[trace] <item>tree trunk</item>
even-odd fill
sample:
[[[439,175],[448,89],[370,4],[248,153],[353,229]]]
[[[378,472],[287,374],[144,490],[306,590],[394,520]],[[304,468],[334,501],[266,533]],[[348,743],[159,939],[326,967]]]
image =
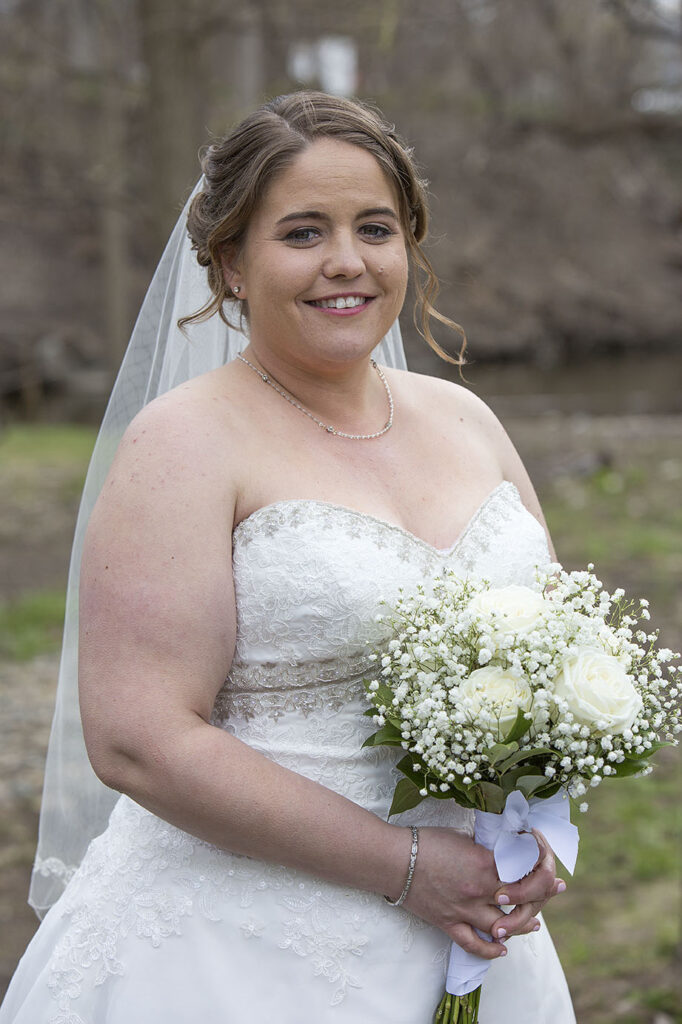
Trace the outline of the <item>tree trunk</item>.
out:
[[[201,58],[202,36],[195,29],[196,3],[181,4],[164,0],[138,0],[143,60],[146,66],[148,77],[146,131],[149,159],[148,192],[153,233],[159,250],[166,241],[168,231],[191,187],[199,176],[198,150],[206,131],[203,120],[205,105],[204,63]]]
[[[102,258],[104,308],[104,332],[107,346],[108,360],[112,373],[116,372],[126,348],[130,326],[129,315],[130,290],[129,283],[129,259],[128,228],[124,201],[127,165],[125,80],[120,65],[122,57],[120,11],[105,0],[99,5],[102,64],[99,143],[100,231]]]

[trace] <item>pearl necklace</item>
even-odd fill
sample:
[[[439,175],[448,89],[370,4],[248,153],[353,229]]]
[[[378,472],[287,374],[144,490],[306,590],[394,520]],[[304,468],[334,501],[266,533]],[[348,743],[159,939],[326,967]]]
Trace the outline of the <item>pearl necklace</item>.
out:
[[[352,434],[344,432],[324,423],[287,393],[272,376],[260,370],[239,352],[238,357],[258,375],[264,383],[269,385],[292,405],[311,419],[327,432],[343,438],[358,440],[368,440],[380,437],[388,431],[393,424],[394,403],[388,382],[384,374],[373,358],[370,360],[384,386],[388,400],[389,414],[387,421],[383,428],[375,433],[367,434]]]

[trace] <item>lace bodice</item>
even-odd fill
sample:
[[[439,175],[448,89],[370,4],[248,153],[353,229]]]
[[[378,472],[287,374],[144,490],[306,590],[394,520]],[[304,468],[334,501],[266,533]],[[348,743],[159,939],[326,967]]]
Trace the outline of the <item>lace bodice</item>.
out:
[[[376,618],[396,596],[399,589],[413,590],[418,582],[427,583],[448,568],[489,580],[494,584],[532,582],[534,566],[546,563],[549,557],[544,530],[523,505],[515,485],[503,481],[484,501],[459,537],[448,549],[439,550],[404,529],[372,516],[341,506],[314,500],[286,500],[259,509],[236,527],[233,540],[233,561],[237,608],[237,646],[230,675],[216,702],[215,722],[223,720],[232,713],[278,715],[294,708],[304,713],[321,706],[340,707],[370,668],[369,654],[387,639],[387,626]]]

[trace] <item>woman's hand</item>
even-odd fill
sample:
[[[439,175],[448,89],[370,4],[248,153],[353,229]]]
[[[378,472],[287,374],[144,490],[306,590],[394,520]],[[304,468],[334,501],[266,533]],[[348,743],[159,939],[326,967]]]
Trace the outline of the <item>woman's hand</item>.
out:
[[[493,925],[493,934],[500,937],[500,929],[504,929],[507,935],[514,934],[521,934],[538,929],[540,925],[535,916],[551,897],[565,891],[566,885],[561,879],[555,878],[556,866],[553,852],[542,833],[533,829],[540,853],[535,866],[528,875],[514,883],[500,885],[495,895],[495,902],[500,906],[514,906],[513,910]]]
[[[405,906],[418,916],[439,928],[465,950],[491,960],[504,955],[506,950],[501,940],[536,930],[540,926],[535,915],[562,884],[555,877],[555,866],[552,851],[540,833],[535,833],[541,852],[536,866],[528,876],[513,885],[500,886],[492,852],[477,844],[470,838],[452,829],[424,827],[420,829],[419,851],[412,883]],[[510,914],[500,914],[500,905],[504,905],[505,899],[509,905],[516,904]],[[495,941],[488,942],[480,938],[475,929],[490,934]],[[406,838],[407,863],[409,859],[409,829]]]

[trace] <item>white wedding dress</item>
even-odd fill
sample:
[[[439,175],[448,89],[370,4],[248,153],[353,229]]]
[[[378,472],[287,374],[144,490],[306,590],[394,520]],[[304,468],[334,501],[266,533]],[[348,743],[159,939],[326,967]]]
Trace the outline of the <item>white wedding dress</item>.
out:
[[[292,870],[224,852],[179,830],[122,796],[104,833],[93,841],[78,872],[44,920],[21,961],[0,1012],[0,1024],[323,1024],[429,1024],[442,994],[449,947],[447,936],[377,895],[346,889]],[[238,623],[237,647],[231,674],[217,700],[212,721],[275,760],[386,817],[396,779],[393,766],[401,753],[387,748],[361,749],[363,740],[375,727],[363,713],[367,706],[361,679],[373,670],[367,655],[386,638],[386,626],[377,621],[381,603],[448,568],[486,578],[497,585],[532,582],[534,565],[548,563],[545,534],[510,483],[503,483],[488,496],[456,543],[439,551],[405,530],[348,508],[311,500],[282,501],[258,510],[235,528],[233,541]],[[575,1020],[563,972],[545,927],[535,934],[510,940],[508,957],[493,963],[485,981],[480,1024],[572,1024]],[[471,814],[449,801],[427,801],[395,821],[472,829]]]

